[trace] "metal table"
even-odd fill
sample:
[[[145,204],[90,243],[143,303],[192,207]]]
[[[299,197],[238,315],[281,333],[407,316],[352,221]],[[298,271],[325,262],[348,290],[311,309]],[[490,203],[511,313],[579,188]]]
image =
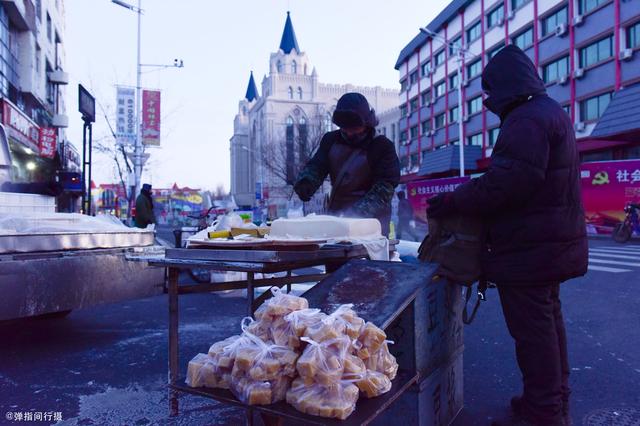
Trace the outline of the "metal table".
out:
[[[414,265],[392,262],[352,260],[308,291],[304,295],[309,301],[310,306],[320,308],[327,312],[331,312],[339,305],[345,303],[354,303],[354,308],[360,316],[386,329],[398,323],[402,316],[413,315],[414,305],[420,294],[431,280],[436,268],[432,265]],[[169,382],[170,411],[173,416],[178,414],[177,392],[184,392],[204,396],[218,401],[243,407],[247,413],[247,420],[250,425],[255,412],[265,415],[270,420],[286,420],[299,424],[332,425],[367,425],[377,418],[410,388],[415,387],[420,377],[419,367],[411,358],[411,349],[402,345],[396,345],[404,354],[396,353],[401,368],[388,393],[373,399],[360,398],[353,414],[344,421],[307,415],[282,402],[266,406],[249,406],[240,402],[228,390],[199,388],[194,389],[184,385],[184,377],[178,379],[177,338],[177,322],[175,322],[176,334],[170,336],[170,346],[175,348],[176,352],[170,353]],[[177,314],[177,285],[172,292],[176,304],[174,308]],[[413,343],[412,332],[404,338],[410,338]],[[177,339],[172,346],[171,338]],[[177,315],[173,317],[177,321]]]

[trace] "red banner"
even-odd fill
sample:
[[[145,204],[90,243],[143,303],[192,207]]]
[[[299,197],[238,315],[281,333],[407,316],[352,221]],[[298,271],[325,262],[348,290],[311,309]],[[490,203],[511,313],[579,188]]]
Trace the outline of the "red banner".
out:
[[[39,138],[39,126],[18,108],[10,102],[3,98],[2,103],[2,123],[6,125],[8,135],[28,147],[33,147],[34,149],[38,146]]]
[[[142,99],[143,108],[142,111],[142,142],[146,145],[160,145],[160,98],[161,92],[159,91],[143,90]]]
[[[610,233],[613,228],[625,218],[624,207],[628,202],[640,203],[640,160],[628,160],[624,161],[610,161],[586,163],[581,165],[582,194],[588,230],[591,233]]]
[[[39,137],[39,148],[40,156],[48,158],[54,158],[56,153],[56,128],[40,128]]]
[[[470,179],[470,177],[461,177],[437,179],[426,180],[411,182],[407,183],[408,198],[413,208],[415,218],[422,221],[426,222],[427,218],[426,216],[427,200],[440,193],[452,192],[460,185]]]

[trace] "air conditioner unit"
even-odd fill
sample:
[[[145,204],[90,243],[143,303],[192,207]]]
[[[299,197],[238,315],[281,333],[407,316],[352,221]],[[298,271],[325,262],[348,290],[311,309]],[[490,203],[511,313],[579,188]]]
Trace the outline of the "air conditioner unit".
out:
[[[627,48],[628,49],[623,49],[620,53],[620,59],[623,60],[628,61],[632,59],[633,55],[633,49]]]
[[[575,15],[573,19],[573,25],[576,26],[580,26],[583,22],[584,19],[582,15]]]
[[[584,69],[582,68],[578,68],[574,70],[574,78],[579,79],[583,77],[584,75]]]
[[[566,34],[567,32],[567,25],[564,23],[560,23],[562,24],[557,25],[555,31],[555,35],[558,36],[562,36]]]
[[[515,11],[511,10],[512,11],[509,11],[507,16],[509,20],[512,20],[515,16]]]
[[[564,85],[568,83],[568,79],[569,80],[567,75],[563,75],[558,78],[558,82],[560,85]]]
[[[586,127],[586,126],[584,122],[578,122],[574,124],[575,131],[578,132],[584,132]]]

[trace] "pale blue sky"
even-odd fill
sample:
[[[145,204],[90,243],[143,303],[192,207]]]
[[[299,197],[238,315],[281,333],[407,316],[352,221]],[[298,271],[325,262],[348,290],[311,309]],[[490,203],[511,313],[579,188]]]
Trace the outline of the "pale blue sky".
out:
[[[143,87],[162,89],[162,148],[151,150],[151,159],[143,180],[152,182],[155,187],[165,187],[176,181],[179,185],[212,189],[221,184],[229,189],[229,142],[239,99],[244,97],[250,70],[254,71],[258,87],[268,68],[269,54],[277,50],[289,8],[299,44],[319,73],[320,81],[326,83],[347,83],[398,88],[398,73],[393,67],[400,51],[417,32],[440,12],[448,2],[444,0],[247,0],[228,1],[208,0],[143,0],[142,37],[142,63],[172,63],[174,58],[182,58],[186,67],[145,73],[142,80]],[[135,85],[136,37],[136,14],[105,0],[66,0],[66,35],[67,69],[71,77],[67,92],[67,107],[70,118],[69,138],[80,150],[82,141],[82,125],[77,108],[77,84],[81,83],[91,91],[113,119],[116,84]],[[116,176],[113,160],[94,153],[93,177],[97,183],[113,182]],[[94,127],[94,138],[112,144],[104,118],[97,107],[98,117]]]

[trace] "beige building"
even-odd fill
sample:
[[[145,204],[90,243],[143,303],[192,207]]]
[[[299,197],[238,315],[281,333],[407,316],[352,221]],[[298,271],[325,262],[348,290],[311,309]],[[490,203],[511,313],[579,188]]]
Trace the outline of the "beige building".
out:
[[[255,207],[260,206],[268,210],[271,217],[285,215],[292,192],[292,183],[305,162],[315,151],[322,135],[332,129],[331,116],[338,99],[347,92],[361,92],[376,111],[387,111],[397,107],[398,91],[379,87],[361,87],[348,84],[342,85],[320,83],[318,71],[311,64],[307,55],[299,47],[291,19],[288,13],[278,51],[270,55],[269,72],[262,80],[260,94],[252,73],[245,97],[239,103],[239,109],[234,121],[234,134],[230,140],[231,160],[231,192],[239,206]],[[318,210],[322,204],[324,194],[320,191],[307,207],[311,210]],[[322,189],[328,191],[328,186]]]

